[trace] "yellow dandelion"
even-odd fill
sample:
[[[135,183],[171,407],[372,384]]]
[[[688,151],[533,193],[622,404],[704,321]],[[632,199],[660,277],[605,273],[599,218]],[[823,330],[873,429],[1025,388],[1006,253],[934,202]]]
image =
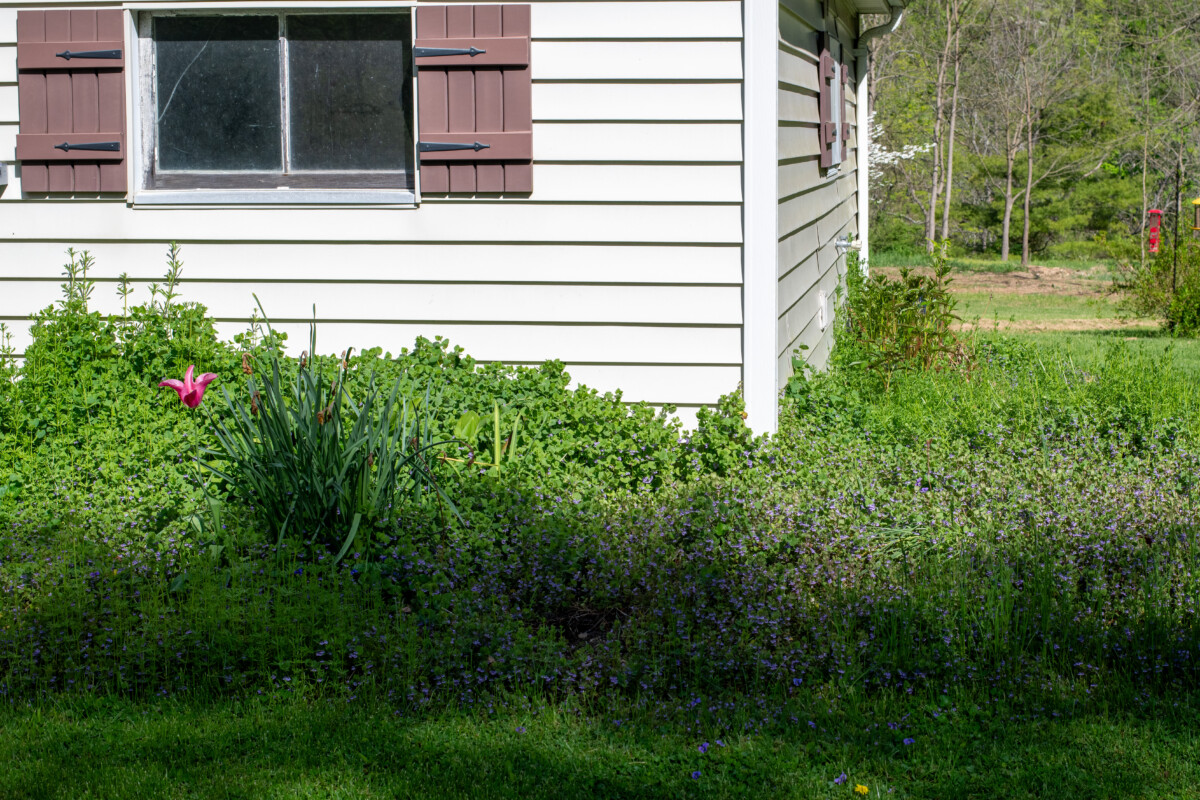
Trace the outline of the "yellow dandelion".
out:
[[[854,793],[862,795],[867,795],[869,792],[869,788],[865,785],[860,784],[856,784],[854,788]]]

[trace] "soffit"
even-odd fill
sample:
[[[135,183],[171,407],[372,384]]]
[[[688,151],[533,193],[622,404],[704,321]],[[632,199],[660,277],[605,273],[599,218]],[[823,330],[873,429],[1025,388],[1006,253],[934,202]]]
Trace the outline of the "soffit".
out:
[[[860,13],[867,14],[886,14],[890,13],[891,5],[887,0],[850,0],[850,4]],[[907,6],[907,1],[900,3]]]

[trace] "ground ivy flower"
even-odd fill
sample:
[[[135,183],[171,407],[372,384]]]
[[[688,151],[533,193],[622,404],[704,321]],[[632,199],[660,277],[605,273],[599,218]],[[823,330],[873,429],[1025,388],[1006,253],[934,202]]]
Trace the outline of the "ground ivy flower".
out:
[[[195,367],[193,364],[188,366],[183,380],[165,379],[157,385],[161,387],[169,387],[176,391],[182,403],[189,408],[196,408],[200,403],[207,385],[218,377],[215,373],[203,373],[193,381],[193,375]]]

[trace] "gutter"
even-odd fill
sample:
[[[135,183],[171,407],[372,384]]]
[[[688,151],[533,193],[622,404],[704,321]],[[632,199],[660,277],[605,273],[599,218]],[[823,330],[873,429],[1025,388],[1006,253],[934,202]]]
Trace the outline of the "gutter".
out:
[[[859,161],[857,170],[858,236],[859,251],[863,270],[867,269],[869,254],[869,167],[862,155],[871,151],[871,133],[868,118],[869,94],[868,79],[870,55],[868,45],[870,41],[895,32],[901,23],[906,10],[902,0],[888,0],[891,7],[891,19],[883,24],[869,29],[860,34],[854,53],[857,57],[856,113],[860,114],[857,128]]]

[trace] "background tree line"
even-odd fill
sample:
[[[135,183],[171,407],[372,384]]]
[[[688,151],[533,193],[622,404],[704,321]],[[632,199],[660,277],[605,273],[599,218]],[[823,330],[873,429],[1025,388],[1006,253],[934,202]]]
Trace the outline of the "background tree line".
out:
[[[875,43],[871,67],[873,129],[881,152],[904,156],[873,160],[873,250],[918,250],[937,240],[949,240],[955,250],[1022,259],[1105,257],[1119,243],[1144,265],[1148,208],[1165,210],[1164,233],[1169,240],[1178,221],[1181,239],[1191,235],[1191,202],[1200,186],[1200,3],[1182,0],[914,0],[899,31]]]

